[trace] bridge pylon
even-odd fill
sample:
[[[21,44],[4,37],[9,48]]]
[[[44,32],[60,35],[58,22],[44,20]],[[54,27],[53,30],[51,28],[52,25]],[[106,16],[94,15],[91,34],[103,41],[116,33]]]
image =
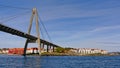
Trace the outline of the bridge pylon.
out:
[[[41,45],[41,44],[40,40],[41,42],[40,37],[39,26],[38,17],[38,13],[36,8],[33,8],[32,10],[32,14],[30,20],[30,22],[28,30],[28,32],[29,36],[32,28],[33,19],[35,18],[36,28],[37,36],[37,40],[26,39],[25,45],[24,48],[24,54],[22,55],[26,56],[26,54],[28,43],[38,43],[38,46],[39,54],[41,54],[41,47],[40,49]]]

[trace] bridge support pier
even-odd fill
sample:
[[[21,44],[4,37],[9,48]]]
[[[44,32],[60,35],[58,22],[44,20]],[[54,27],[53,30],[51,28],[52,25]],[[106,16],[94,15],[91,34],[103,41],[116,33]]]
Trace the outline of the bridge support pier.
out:
[[[53,52],[55,52],[54,47],[53,45]]]
[[[51,50],[51,44],[49,47],[49,52],[53,52]]]
[[[24,53],[23,56],[26,56],[26,52],[28,43],[28,38],[25,43],[24,49]]]
[[[44,52],[44,43],[41,43],[41,48],[40,46],[41,50],[41,53]]]
[[[49,52],[49,45],[47,45],[47,52]]]

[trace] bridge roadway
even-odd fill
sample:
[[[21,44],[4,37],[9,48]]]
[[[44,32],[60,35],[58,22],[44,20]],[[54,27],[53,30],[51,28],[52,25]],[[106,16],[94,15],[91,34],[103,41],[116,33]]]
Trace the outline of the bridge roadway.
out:
[[[0,31],[1,31],[12,34],[12,35],[16,35],[21,37],[29,39],[31,41],[36,41],[37,39],[38,38],[32,35],[30,35],[24,32],[20,31],[16,29],[14,29],[5,25],[1,24],[0,25]],[[52,47],[50,46],[57,47],[61,47],[57,45],[42,39],[40,39],[40,42],[43,43],[43,47],[44,49],[44,45],[47,45],[47,49],[48,51],[48,46]]]

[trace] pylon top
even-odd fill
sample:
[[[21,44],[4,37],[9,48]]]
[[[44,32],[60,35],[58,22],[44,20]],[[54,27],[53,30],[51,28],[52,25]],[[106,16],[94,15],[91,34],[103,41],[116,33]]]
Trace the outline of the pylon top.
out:
[[[38,9],[34,8],[32,10],[33,14],[35,14],[37,10]]]

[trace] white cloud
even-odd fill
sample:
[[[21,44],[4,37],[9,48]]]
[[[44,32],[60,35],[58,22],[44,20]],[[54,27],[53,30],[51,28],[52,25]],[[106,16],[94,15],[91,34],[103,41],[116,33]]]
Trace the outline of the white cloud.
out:
[[[97,32],[109,30],[115,29],[119,29],[120,27],[120,25],[116,25],[112,26],[107,26],[96,28],[89,32]]]

